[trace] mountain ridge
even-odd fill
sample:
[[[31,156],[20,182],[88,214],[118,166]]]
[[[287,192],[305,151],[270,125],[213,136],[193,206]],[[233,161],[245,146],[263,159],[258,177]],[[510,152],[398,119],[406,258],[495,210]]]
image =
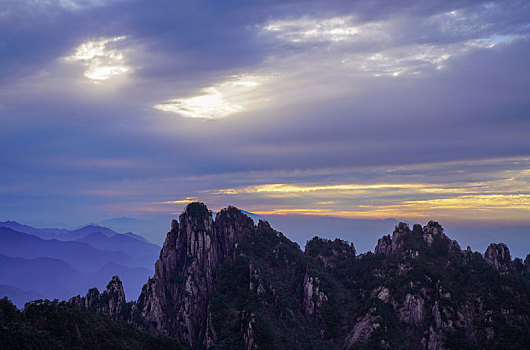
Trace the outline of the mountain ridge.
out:
[[[122,293],[114,293],[119,299],[108,299],[109,290],[71,299],[72,304],[105,312],[118,303],[124,307],[111,313],[114,318],[126,320],[152,333],[172,336],[191,348],[225,349],[230,348],[258,349],[320,349],[393,348],[426,349],[520,347],[530,344],[530,338],[527,331],[530,320],[529,286],[530,258],[512,260],[506,245],[492,244],[485,255],[460,248],[457,242],[447,237],[442,226],[432,220],[425,226],[399,223],[392,234],[381,237],[374,251],[357,255],[353,244],[337,239],[333,241],[316,237],[307,243],[305,251],[262,220],[255,226],[253,220],[234,207],[221,210],[213,221],[211,213],[203,203],[190,203],[177,221],[173,221],[156,265],[155,274],[144,286],[137,302],[124,303]]]

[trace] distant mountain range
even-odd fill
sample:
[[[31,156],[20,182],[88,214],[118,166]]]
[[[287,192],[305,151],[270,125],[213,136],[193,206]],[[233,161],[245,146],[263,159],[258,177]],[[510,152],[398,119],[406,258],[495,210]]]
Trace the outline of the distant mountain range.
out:
[[[144,238],[131,232],[123,234],[99,225],[89,225],[73,230],[50,228],[36,228],[13,221],[0,222],[0,296],[8,296],[19,306],[23,306],[24,302],[37,298],[62,299],[81,293],[92,287],[104,288],[108,280],[115,275],[128,276],[124,287],[129,297],[134,298],[140,293],[141,287],[146,278],[153,274],[153,265],[159,255],[160,247],[149,242]]]

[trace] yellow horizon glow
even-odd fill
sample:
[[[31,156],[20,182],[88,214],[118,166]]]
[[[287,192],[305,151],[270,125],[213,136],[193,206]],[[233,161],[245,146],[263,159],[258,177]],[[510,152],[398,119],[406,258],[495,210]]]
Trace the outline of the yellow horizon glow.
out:
[[[476,182],[445,184],[411,183],[389,183],[361,184],[357,183],[349,184],[318,185],[278,184],[267,184],[221,189],[217,190],[214,194],[228,194],[233,195],[240,194],[263,193],[299,193],[310,192],[333,191],[354,191],[377,190],[393,189],[402,190],[414,190],[420,193],[445,194],[485,193],[498,192],[497,188],[486,188],[494,182],[492,181],[485,181],[481,182]],[[503,192],[507,193],[520,192],[525,190],[530,192],[530,185],[528,184],[524,187],[512,188],[506,188],[517,180],[512,178],[511,179],[495,180],[496,187],[504,187]]]
[[[389,218],[443,218],[460,221],[504,221],[511,220],[530,223],[530,169],[501,171],[490,179],[479,181],[462,181],[450,183],[442,183],[384,182],[364,184],[360,183],[340,183],[330,184],[308,183],[272,183],[221,189],[210,192],[216,196],[227,196],[269,204],[260,204],[247,209],[259,215],[319,215],[352,218],[384,219]]]
[[[185,199],[179,200],[173,200],[160,202],[160,204],[185,204],[198,201],[199,200],[195,197],[186,197]]]
[[[366,218],[373,219],[402,218],[422,218],[443,217],[455,219],[462,221],[469,220],[495,221],[512,220],[518,220],[525,217],[530,218],[530,194],[512,195],[496,195],[468,195],[426,200],[406,200],[390,205],[357,205],[350,210],[338,209],[334,207],[322,208],[301,208],[287,207],[272,209],[262,209],[252,210],[253,213],[260,215],[288,215],[293,214],[343,217],[344,218]]]

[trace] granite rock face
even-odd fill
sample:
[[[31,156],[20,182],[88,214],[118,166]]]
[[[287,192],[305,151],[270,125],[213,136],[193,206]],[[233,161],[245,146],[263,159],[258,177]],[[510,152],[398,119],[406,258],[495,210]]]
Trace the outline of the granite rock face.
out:
[[[392,239],[390,235],[385,235],[379,239],[377,245],[374,250],[375,254],[379,254],[388,255],[392,253]]]
[[[304,313],[309,316],[319,312],[324,302],[328,301],[327,296],[320,289],[320,281],[318,277],[313,278],[306,274],[304,278]]]
[[[95,288],[90,289],[85,297],[78,296],[71,298],[68,302],[80,307],[95,309],[97,312],[110,315],[114,320],[118,319],[129,318],[125,311],[126,299],[122,283],[118,276],[114,276],[108,284],[106,290],[101,293]]]
[[[418,224],[413,225],[413,229],[411,231],[408,224],[401,222],[396,226],[393,232],[392,237],[389,235],[384,236],[379,239],[374,251],[375,254],[389,255],[393,253],[404,253],[404,239],[410,239],[413,235],[415,240],[422,240],[426,243],[427,247],[431,247],[436,243],[440,243],[452,251],[459,252],[460,248],[457,242],[453,240],[451,240],[445,235],[443,227],[437,222],[433,221],[429,221],[427,225],[423,227]],[[408,251],[409,254],[414,254],[416,253]]]
[[[512,262],[510,253],[508,248],[505,244],[501,243],[497,244],[491,243],[484,254],[484,258],[487,263],[492,266],[497,270],[502,273],[506,273],[510,271]]]
[[[254,228],[253,221],[234,207],[221,210],[213,222],[211,213],[203,203],[191,203],[180,216],[179,222],[172,221],[172,230],[168,233],[159,258],[155,266],[155,275],[144,287],[137,303],[134,308],[134,319],[140,327],[152,332],[174,336],[183,343],[192,346],[215,342],[215,330],[206,334],[206,325],[208,317],[208,304],[218,280],[218,270],[220,265],[231,259],[237,240],[253,232]]]

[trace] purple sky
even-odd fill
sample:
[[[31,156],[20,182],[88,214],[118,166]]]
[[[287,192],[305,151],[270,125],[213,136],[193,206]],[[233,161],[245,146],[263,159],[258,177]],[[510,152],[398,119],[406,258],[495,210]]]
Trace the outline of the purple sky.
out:
[[[202,200],[214,211],[231,204],[262,215],[281,214],[329,215],[350,218],[413,220],[424,223],[432,218],[444,223],[474,226],[486,224],[530,225],[530,1],[235,1],[3,0],[0,11],[0,220],[36,221],[74,225],[125,216],[166,221],[191,200]]]

